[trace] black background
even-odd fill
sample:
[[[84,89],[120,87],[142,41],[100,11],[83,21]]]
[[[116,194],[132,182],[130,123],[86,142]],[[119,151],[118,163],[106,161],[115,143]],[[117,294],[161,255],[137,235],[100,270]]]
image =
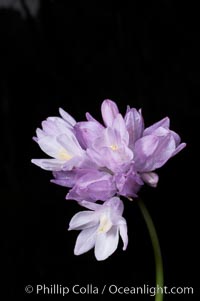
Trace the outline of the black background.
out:
[[[115,5],[82,2],[69,5],[64,1],[43,1],[38,18],[34,21],[30,16],[24,21],[16,11],[0,10],[0,64],[1,134],[1,194],[2,248],[4,252],[1,258],[5,283],[3,287],[6,296],[32,298],[23,292],[26,284],[62,284],[68,286],[75,284],[84,285],[90,283],[94,285],[115,284],[123,286],[154,285],[154,268],[152,248],[145,225],[136,201],[132,203],[126,201],[124,214],[129,225],[129,243],[127,251],[123,252],[121,243],[115,254],[104,262],[96,262],[92,251],[82,256],[74,256],[73,252],[77,231],[67,232],[69,220],[80,209],[75,202],[65,200],[66,189],[50,183],[51,175],[30,163],[31,158],[42,158],[43,153],[32,139],[36,129],[46,117],[58,115],[58,107],[62,107],[78,120],[83,120],[86,110],[100,120],[100,104],[106,97],[116,101],[120,109],[124,114],[127,104],[142,110],[147,126],[166,116],[171,118],[171,128],[179,133],[188,146],[178,156],[172,159],[159,171],[160,181],[157,189],[145,187],[141,190],[140,195],[150,211],[158,232],[164,261],[165,285],[172,286],[194,286],[195,296],[165,296],[165,300],[194,299],[199,295],[199,265],[197,244],[199,239],[198,213],[199,191],[199,109],[199,19],[197,7],[162,0],[150,2],[132,1],[132,5],[125,4]],[[138,296],[128,296],[136,299],[143,299]]]

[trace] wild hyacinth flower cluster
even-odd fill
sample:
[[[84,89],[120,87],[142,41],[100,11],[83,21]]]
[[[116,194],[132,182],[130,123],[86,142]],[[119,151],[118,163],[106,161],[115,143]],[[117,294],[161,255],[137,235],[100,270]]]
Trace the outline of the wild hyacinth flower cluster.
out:
[[[32,162],[43,169],[51,171],[54,178],[52,182],[70,189],[65,199],[73,199],[88,210],[77,213],[72,219],[69,226],[69,230],[81,230],[76,242],[74,253],[80,255],[94,248],[96,260],[103,260],[110,256],[117,248],[119,237],[122,238],[124,251],[128,245],[127,225],[126,220],[122,217],[124,206],[120,196],[134,199],[144,183],[156,188],[159,178],[155,170],[161,167],[172,157],[182,150],[186,144],[181,142],[179,135],[170,129],[168,116],[149,127],[145,128],[141,110],[137,110],[128,106],[124,117],[120,114],[116,103],[110,100],[104,100],[101,106],[103,124],[100,123],[88,113],[86,113],[86,121],[76,122],[74,118],[62,109],[59,109],[61,117],[50,117],[42,123],[42,129],[38,128],[34,139],[45,153],[52,158],[42,159],[33,159]]]

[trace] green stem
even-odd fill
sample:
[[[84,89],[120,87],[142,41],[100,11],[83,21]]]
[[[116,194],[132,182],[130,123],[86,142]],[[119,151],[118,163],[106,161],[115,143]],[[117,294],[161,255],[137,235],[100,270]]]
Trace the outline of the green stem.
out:
[[[153,223],[152,219],[145,205],[142,200],[139,200],[138,204],[142,213],[147,226],[148,230],[151,240],[153,248],[155,261],[156,282],[157,288],[159,288],[157,294],[156,292],[155,301],[162,301],[163,299],[162,289],[164,284],[163,267],[163,265],[161,251],[158,238],[155,227]]]

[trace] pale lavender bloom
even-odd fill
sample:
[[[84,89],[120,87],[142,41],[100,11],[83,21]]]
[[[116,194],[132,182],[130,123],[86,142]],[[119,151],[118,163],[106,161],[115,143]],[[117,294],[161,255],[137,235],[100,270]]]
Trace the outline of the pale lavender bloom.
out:
[[[100,204],[83,201],[82,200],[81,205],[93,211],[83,211],[78,213],[74,216],[70,222],[69,226],[69,230],[82,230],[77,239],[74,251],[74,255],[80,255],[94,248],[95,258],[100,261],[104,260],[114,253],[117,248],[119,240],[119,236],[121,236],[123,243],[123,250],[126,250],[128,243],[127,227],[126,220],[122,216],[124,208],[122,201],[118,197],[114,197],[109,200],[105,202],[101,205]]]
[[[42,122],[42,129],[37,128],[36,132],[37,136],[33,138],[39,145],[42,150],[48,155],[53,158],[49,159],[33,159],[31,162],[46,170],[56,171],[65,170],[71,170],[72,168],[81,164],[85,157],[85,151],[81,147],[74,133],[73,128],[76,123],[76,121],[67,113],[64,110],[60,109],[60,113],[63,118],[57,117],[50,117],[46,120]]]
[[[129,139],[129,135],[125,125],[124,119],[122,118],[121,114],[117,114],[112,121],[112,127],[107,127],[101,131],[101,136],[97,137],[94,141],[91,148],[87,149],[87,153],[92,160],[100,167],[105,167],[111,170],[111,172],[115,172],[123,169],[125,165],[130,164],[133,158],[133,154],[132,150],[128,147]]]
[[[108,99],[102,102],[101,111],[104,124],[103,126],[88,113],[86,113],[86,121],[76,123],[73,117],[66,112],[60,109],[60,113],[62,117],[51,117],[42,123],[42,129],[37,129],[37,136],[34,140],[38,143],[42,150],[55,159],[48,159],[32,160],[32,162],[44,169],[54,171],[54,183],[71,188],[66,199],[70,198],[79,201],[84,199],[90,201],[105,200],[117,194],[129,197],[136,197],[141,186],[145,183],[153,187],[157,186],[159,178],[155,171],[166,163],[170,158],[178,153],[185,147],[186,143],[180,143],[180,137],[169,128],[169,118],[165,118],[145,129],[141,110],[137,111],[136,109],[128,107],[124,119],[119,112],[117,105],[112,101]]]
[[[60,117],[50,117],[42,123],[42,129],[36,129],[37,137],[33,137],[40,147],[52,159],[35,159],[31,161],[44,169],[53,171],[54,178],[53,183],[70,188],[66,198],[76,200],[81,205],[91,210],[77,213],[71,220],[69,230],[82,230],[77,239],[74,252],[77,256],[94,248],[97,260],[103,260],[107,258],[116,250],[120,235],[123,241],[125,250],[128,244],[127,227],[126,222],[122,215],[124,208],[121,200],[115,195],[121,195],[130,199],[136,197],[139,190],[144,183],[156,188],[159,178],[155,171],[166,163],[172,157],[182,150],[187,145],[181,142],[180,136],[169,128],[169,118],[165,118],[145,129],[141,110],[128,107],[124,119],[119,112],[117,105],[112,100],[105,100],[102,104],[101,109],[104,125],[102,125],[88,113],[86,113],[87,121],[77,122],[66,112],[60,109]],[[97,200],[104,201],[104,204],[96,204]]]

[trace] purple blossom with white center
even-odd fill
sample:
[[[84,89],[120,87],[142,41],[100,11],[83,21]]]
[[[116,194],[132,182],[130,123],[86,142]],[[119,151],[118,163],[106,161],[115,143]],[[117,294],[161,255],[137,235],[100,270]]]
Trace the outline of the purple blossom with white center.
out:
[[[114,253],[117,248],[119,240],[119,236],[121,236],[123,243],[123,250],[126,250],[128,243],[127,227],[126,220],[122,216],[124,208],[123,202],[117,197],[113,197],[102,204],[102,205],[85,201],[81,201],[81,205],[91,210],[92,211],[82,211],[76,214],[71,220],[69,226],[69,230],[81,230],[81,231],[77,238],[74,251],[74,255],[80,255],[94,248],[95,258],[100,261],[104,260]]]

